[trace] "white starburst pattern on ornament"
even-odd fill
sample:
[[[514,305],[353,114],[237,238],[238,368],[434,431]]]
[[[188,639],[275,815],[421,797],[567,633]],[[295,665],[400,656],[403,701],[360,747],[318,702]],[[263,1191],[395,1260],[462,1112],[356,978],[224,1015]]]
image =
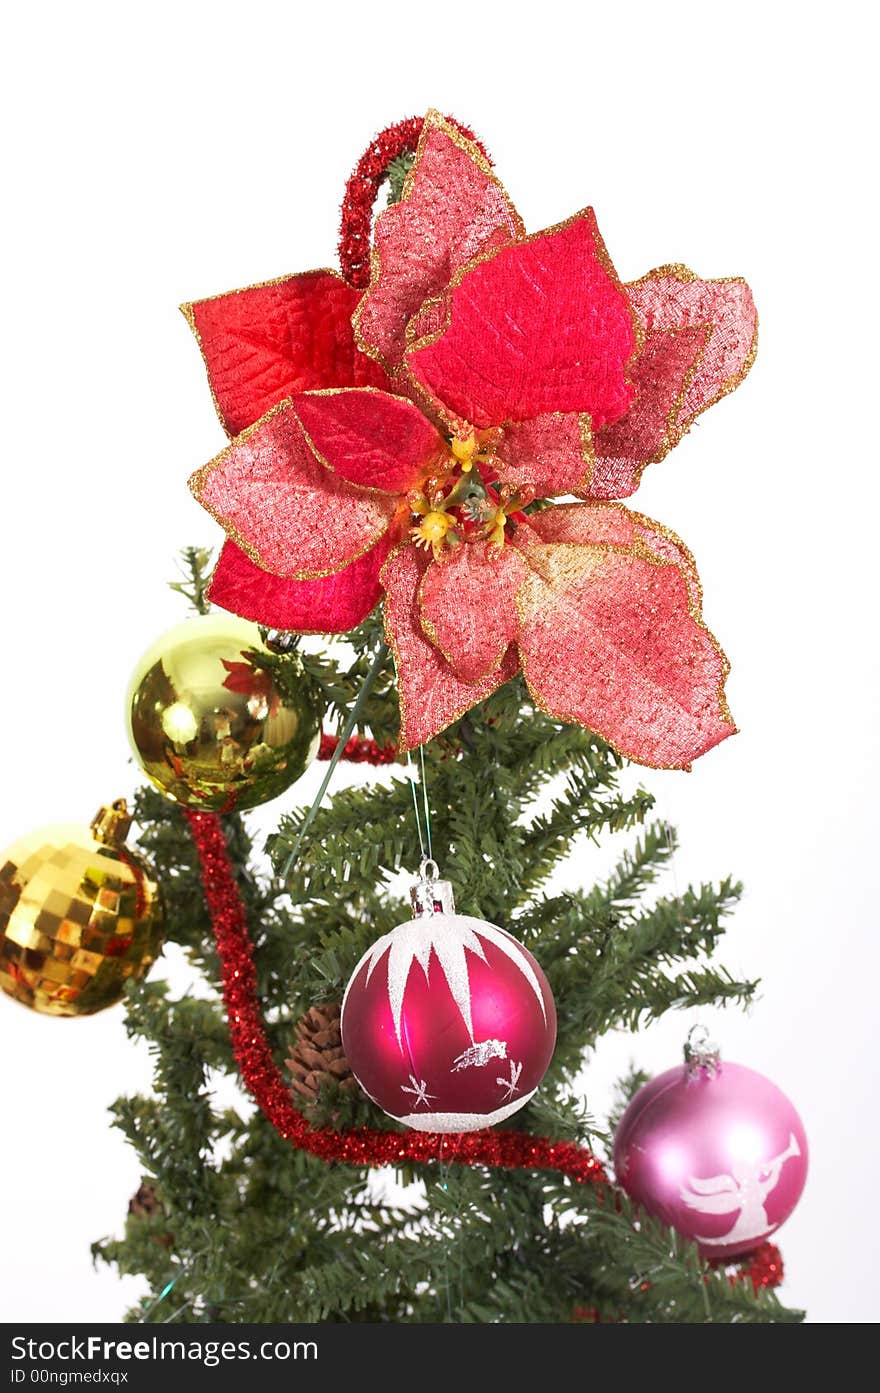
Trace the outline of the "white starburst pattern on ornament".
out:
[[[471,994],[466,955],[466,950],[486,963],[482,939],[498,948],[518,969],[531,987],[546,1022],[546,1011],[539,981],[532,966],[520,944],[505,931],[487,922],[460,915],[442,913],[423,916],[399,926],[379,939],[367,952],[353,975],[353,981],[363,962],[368,961],[367,982],[383,956],[388,952],[388,995],[397,1039],[402,1049],[401,1026],[404,994],[411,967],[417,961],[428,980],[430,956],[433,950],[443,972],[450,991],[473,1041]]]
[[[499,1077],[496,1078],[496,1083],[506,1090],[503,1100],[505,1102],[513,1098],[514,1094],[519,1091],[519,1079],[522,1073],[523,1063],[515,1063],[512,1059],[510,1062],[510,1073],[509,1078]]]
[[[436,1100],[436,1095],[431,1095],[427,1093],[427,1082],[424,1080],[418,1081],[414,1075],[410,1074],[410,1080],[412,1087],[405,1085],[401,1085],[401,1090],[405,1093],[412,1094],[414,1098],[413,1107],[423,1103],[427,1108],[429,1101]]]

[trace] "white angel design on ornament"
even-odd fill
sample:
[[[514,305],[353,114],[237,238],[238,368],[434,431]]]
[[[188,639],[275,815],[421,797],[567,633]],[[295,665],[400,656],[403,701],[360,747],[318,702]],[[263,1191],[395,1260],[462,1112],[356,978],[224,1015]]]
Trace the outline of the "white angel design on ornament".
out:
[[[719,1237],[695,1235],[696,1241],[705,1246],[724,1246],[761,1240],[778,1227],[767,1215],[765,1202],[777,1185],[785,1162],[801,1154],[797,1140],[792,1132],[786,1149],[770,1161],[740,1160],[732,1163],[731,1173],[707,1178],[691,1177],[680,1189],[680,1198],[685,1205],[701,1214],[721,1215],[739,1211],[734,1227]]]

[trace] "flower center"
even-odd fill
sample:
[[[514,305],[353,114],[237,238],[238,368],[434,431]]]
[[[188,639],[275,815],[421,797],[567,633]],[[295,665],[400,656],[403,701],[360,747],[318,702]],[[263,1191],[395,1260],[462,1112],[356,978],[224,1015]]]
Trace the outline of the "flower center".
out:
[[[453,518],[448,513],[440,511],[430,511],[413,530],[424,545],[435,547],[443,542],[453,524]]]
[[[488,437],[480,440],[473,428],[467,427],[450,439],[448,457],[438,463],[438,472],[426,481],[422,489],[411,493],[408,500],[413,514],[412,536],[418,546],[432,550],[435,559],[439,560],[445,548],[479,540],[487,541],[493,547],[504,546],[506,528],[512,514],[526,506],[531,499],[522,490],[514,492],[509,486],[498,482],[495,469],[495,462]]]

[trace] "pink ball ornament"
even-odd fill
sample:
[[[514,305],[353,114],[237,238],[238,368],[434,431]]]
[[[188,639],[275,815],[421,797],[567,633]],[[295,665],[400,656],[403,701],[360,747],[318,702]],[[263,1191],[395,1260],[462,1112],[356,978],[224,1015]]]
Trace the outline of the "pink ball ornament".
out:
[[[687,1047],[686,1063],[659,1075],[636,1093],[620,1120],[614,1140],[614,1165],[618,1184],[645,1210],[696,1243],[705,1258],[726,1259],[751,1251],[775,1233],[796,1206],[807,1176],[808,1148],[802,1121],[788,1098],[769,1079],[742,1065],[720,1061],[715,1050]]]
[[[535,958],[508,932],[487,922],[455,913],[450,884],[424,875],[411,891],[416,916],[379,939],[364,955],[352,974],[343,1000],[341,1028],[345,1057],[364,1092],[389,1115],[416,1130],[444,1133],[473,1131],[501,1122],[529,1102],[549,1066],[556,1039],[556,1011],[549,985]]]

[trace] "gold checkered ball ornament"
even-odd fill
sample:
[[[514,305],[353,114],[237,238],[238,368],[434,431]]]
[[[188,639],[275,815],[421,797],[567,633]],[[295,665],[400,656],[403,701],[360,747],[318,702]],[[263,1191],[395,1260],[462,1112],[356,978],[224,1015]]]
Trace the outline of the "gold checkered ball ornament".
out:
[[[92,1015],[120,1001],[127,981],[142,977],[162,949],[163,913],[159,890],[142,859],[124,844],[132,821],[123,799],[98,812],[91,826],[65,825],[46,827],[22,838],[0,855],[0,987],[6,995],[41,1014],[63,1017]]]
[[[288,661],[283,680],[272,669],[272,653],[264,644],[257,626],[227,614],[211,614],[190,618],[161,636],[139,661],[132,676],[127,697],[128,733],[136,758],[153,785],[167,797],[190,808],[221,813],[250,809],[278,796],[300,778],[319,751],[322,712],[310,685],[295,656]]]

